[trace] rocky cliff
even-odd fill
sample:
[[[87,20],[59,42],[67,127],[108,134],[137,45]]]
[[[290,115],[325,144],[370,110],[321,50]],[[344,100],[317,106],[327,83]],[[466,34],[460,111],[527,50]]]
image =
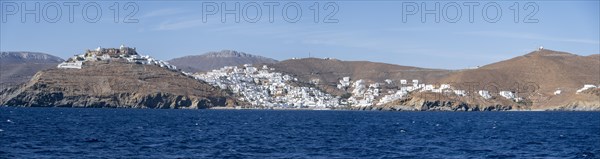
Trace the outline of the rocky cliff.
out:
[[[531,105],[531,101],[526,100],[518,101],[518,102],[500,97],[500,98],[485,99],[478,96],[460,96],[450,93],[444,93],[444,94],[428,92],[415,92],[404,98],[386,104],[369,107],[362,107],[357,109],[366,110],[382,110],[405,111],[497,111],[520,110],[526,110]]]
[[[85,62],[82,69],[52,69],[38,72],[30,81],[18,87],[1,92],[0,103],[11,106],[42,107],[115,107],[138,108],[159,108],[192,109],[207,108],[215,106],[231,106],[240,104],[230,93],[194,79],[181,73],[156,66],[130,63],[118,61]]]
[[[421,92],[409,95],[405,98],[382,105],[356,108],[360,110],[383,110],[406,111],[510,111],[545,111],[549,110],[570,111],[600,111],[600,95],[597,93],[600,92],[600,88],[595,89],[591,89],[578,94],[568,96],[556,96],[543,99],[524,99],[520,101],[511,100],[499,97],[488,99],[484,99],[478,96],[458,96],[451,94],[426,93]]]

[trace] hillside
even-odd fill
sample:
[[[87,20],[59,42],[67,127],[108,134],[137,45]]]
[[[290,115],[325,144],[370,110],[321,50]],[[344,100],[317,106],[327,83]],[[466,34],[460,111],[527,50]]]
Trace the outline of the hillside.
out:
[[[230,50],[223,50],[219,52],[211,52],[200,55],[185,56],[167,61],[176,66],[184,71],[193,73],[203,71],[208,71],[221,68],[225,66],[236,66],[246,64],[271,63],[278,62],[273,59],[255,55],[248,54],[243,52],[239,52]]]
[[[548,50],[541,50],[532,52],[525,55],[483,66],[477,69],[458,71],[445,78],[441,79],[441,82],[448,83],[452,83],[479,82],[483,84],[494,83],[498,84],[502,88],[510,88],[516,83],[523,84],[532,83],[540,87],[538,89],[544,93],[551,93],[558,89],[565,91],[574,91],[580,88],[585,84],[600,84],[600,60],[591,56],[581,56],[564,52]]]
[[[43,53],[29,52],[0,52],[0,90],[9,87],[18,85],[27,81],[38,71],[51,68],[55,68],[55,66],[64,60],[58,57]]]
[[[596,110],[600,109],[600,95],[596,91],[575,93],[586,84],[600,85],[600,55],[581,56],[564,52],[542,49],[521,56],[487,65],[476,69],[460,70],[455,71],[430,69],[364,61],[344,61],[333,59],[304,58],[287,60],[267,65],[276,71],[291,75],[306,83],[316,84],[319,88],[334,95],[343,95],[352,92],[350,99],[355,98],[355,103],[365,102],[355,109],[394,109],[398,106],[408,110],[530,110]],[[416,91],[409,91],[396,101],[385,104],[375,102],[385,99],[388,94],[404,88],[410,89],[412,79],[418,79],[420,84],[426,84],[418,87]],[[442,84],[449,84],[452,88],[446,91],[463,91],[467,94],[459,95],[452,93],[446,93],[440,94],[427,91],[423,92],[430,83],[436,90]],[[350,77],[350,87],[343,89],[336,87],[343,77]],[[479,89],[489,91],[491,97],[485,98],[478,94]],[[512,92],[515,96],[510,98],[501,96],[500,91]],[[364,80],[360,87],[353,86],[360,79]],[[409,82],[403,85],[398,84],[402,78]],[[385,84],[386,79],[393,80],[392,84]],[[372,83],[380,83],[379,87],[371,87]],[[557,91],[561,92],[555,95]]]
[[[439,83],[454,83],[454,86],[467,88],[474,83],[478,84],[474,89],[486,89],[496,93],[500,90],[512,91],[519,94],[523,97],[534,99],[534,107],[549,107],[555,105],[569,105],[568,101],[583,100],[583,95],[574,93],[585,84],[600,85],[600,59],[598,55],[582,56],[564,52],[543,49],[531,52],[525,55],[487,65],[476,69],[464,70],[453,73],[447,77],[440,79]],[[561,98],[562,101],[547,102],[553,98]],[[561,95],[556,96],[552,93],[561,89]],[[595,100],[591,105],[600,105],[599,100]],[[600,99],[600,96],[589,96],[590,100],[594,98]]]
[[[317,85],[322,89],[330,93],[338,95],[345,93],[342,91],[335,87],[343,77],[350,77],[352,81],[362,79],[369,83],[383,83],[387,78],[397,83],[402,79],[411,80],[416,79],[422,82],[433,82],[448,75],[451,71],[447,70],[429,69],[414,67],[365,61],[344,61],[333,59],[305,58],[303,59],[291,59],[268,65],[270,67],[275,68],[276,71],[296,76],[302,81],[310,81],[315,79],[319,81]]]
[[[189,60],[197,67],[207,63],[215,67],[212,71],[193,74],[179,72],[176,68],[163,61],[137,54],[134,49],[122,46],[121,48],[103,48],[73,57],[71,62],[60,67],[65,69],[52,69],[41,71],[26,84],[0,92],[0,104],[15,106],[111,107],[156,108],[206,108],[216,106],[242,106],[250,104],[254,108],[327,108],[336,109],[417,110],[421,111],[438,110],[460,111],[525,110],[600,110],[600,54],[582,56],[564,52],[542,49],[531,52],[521,56],[490,64],[475,69],[457,70],[440,70],[365,61],[345,61],[328,58],[324,59],[314,58],[293,59],[277,62],[244,61],[238,59],[269,59],[233,51],[225,51],[178,59],[184,61]],[[49,58],[33,56],[30,61]],[[16,55],[11,61],[19,61]],[[125,53],[132,53],[128,56],[120,56]],[[238,66],[221,68],[216,66]],[[255,65],[242,65],[253,62]],[[193,59],[197,57],[204,63]],[[108,53],[112,56],[100,56]],[[188,69],[196,69],[188,65]]]
[[[117,60],[107,61],[85,62],[82,69],[51,69],[38,72],[30,81],[25,84],[2,93],[0,97],[0,104],[12,106],[51,107],[116,107],[139,108],[181,108],[192,109],[231,105],[237,104],[235,98],[226,92],[178,72],[157,66],[131,63]]]

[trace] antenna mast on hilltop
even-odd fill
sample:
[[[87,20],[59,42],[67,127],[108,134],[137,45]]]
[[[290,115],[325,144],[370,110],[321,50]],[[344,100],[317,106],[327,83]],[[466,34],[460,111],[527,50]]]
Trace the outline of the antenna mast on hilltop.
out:
[[[309,52],[309,56],[307,57],[311,58],[311,52]]]

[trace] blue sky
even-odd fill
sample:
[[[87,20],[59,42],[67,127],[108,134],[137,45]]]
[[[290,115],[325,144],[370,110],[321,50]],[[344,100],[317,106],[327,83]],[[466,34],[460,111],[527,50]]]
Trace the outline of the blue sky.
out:
[[[541,46],[550,49],[571,52],[581,55],[600,54],[600,20],[599,1],[520,1],[474,1],[473,14],[469,15],[469,8],[465,3],[472,5],[470,1],[257,1],[228,1],[223,4],[235,13],[235,3],[241,4],[237,11],[241,11],[240,22],[236,22],[233,14],[225,15],[227,21],[221,22],[222,1],[136,1],[97,1],[79,2],[73,11],[73,22],[69,22],[69,7],[62,1],[0,1],[2,17],[0,25],[0,51],[32,51],[45,52],[65,58],[98,47],[117,47],[122,44],[137,48],[140,53],[166,60],[187,55],[194,55],[226,49],[236,50],[281,60],[297,57],[306,57],[310,54],[314,57],[330,57],[346,60],[364,60],[430,68],[457,69],[487,64],[525,54]],[[39,22],[35,22],[33,14],[26,14],[24,23],[22,14],[14,10],[15,5],[20,12],[25,8],[36,11],[35,2],[41,4],[37,10],[42,12]],[[440,14],[440,21],[436,23],[434,14],[425,14],[425,22],[420,21],[423,4],[428,11]],[[114,9],[115,2],[119,5],[118,24],[114,20]],[[139,21],[131,23],[123,23],[126,15],[133,12],[131,19]],[[293,6],[299,7],[302,11],[297,22],[293,22],[297,12]],[[275,4],[271,23],[268,5],[264,4]],[[95,3],[103,12],[95,19]],[[95,23],[85,21],[83,6],[88,8],[86,17]],[[315,8],[319,8],[318,22],[314,22]],[[256,5],[260,6],[261,16],[257,15]],[[211,7],[217,5],[218,11],[212,12]],[[331,13],[330,19],[324,24],[325,18]],[[495,7],[502,10],[498,17]],[[520,15],[515,23],[515,11]],[[314,7],[315,2],[319,2],[319,7]],[[61,14],[57,15],[57,5]],[[437,2],[440,8],[434,8]],[[418,11],[410,10],[419,7]],[[287,10],[287,16],[282,15]]]

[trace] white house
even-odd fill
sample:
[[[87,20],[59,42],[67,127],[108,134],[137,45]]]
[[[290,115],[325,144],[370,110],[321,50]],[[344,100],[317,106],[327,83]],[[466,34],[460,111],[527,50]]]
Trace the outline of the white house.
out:
[[[559,89],[555,91],[554,94],[555,95],[559,95],[563,92]]]
[[[480,90],[479,89],[478,94],[485,99],[490,99],[492,97],[488,91],[484,90]]]
[[[83,61],[76,61],[74,62],[63,62],[58,65],[57,68],[72,69],[81,69],[82,67],[82,65]]]
[[[516,98],[515,94],[511,93],[513,92],[507,91],[500,91],[499,94],[503,97],[507,99],[514,99]]]
[[[384,81],[388,84],[392,84],[392,80],[388,79],[387,79]]]
[[[453,90],[454,94],[455,94],[459,96],[466,96],[466,91],[464,90]]]
[[[400,82],[400,84],[404,84],[403,85],[407,84],[407,80],[403,79],[401,79]]]
[[[418,85],[419,84],[419,80],[415,79],[413,79],[412,82],[413,85]]]

